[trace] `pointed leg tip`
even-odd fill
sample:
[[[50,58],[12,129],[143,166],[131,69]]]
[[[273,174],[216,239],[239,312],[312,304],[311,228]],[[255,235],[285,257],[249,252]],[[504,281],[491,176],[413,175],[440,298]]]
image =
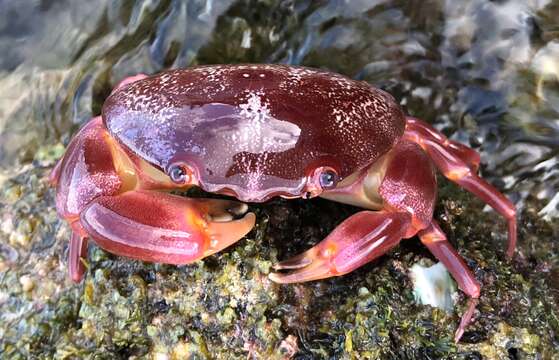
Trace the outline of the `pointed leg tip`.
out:
[[[458,344],[464,333],[464,329],[460,328],[456,331],[454,338],[454,342],[457,344]]]
[[[78,264],[78,266],[70,266],[68,270],[68,275],[72,282],[76,284],[77,284],[81,283],[85,275],[86,269],[82,262],[81,264]]]
[[[87,257],[88,242],[87,238],[81,236],[76,232],[72,232],[72,235],[70,239],[68,258],[68,274],[71,280],[76,284],[81,282],[83,278],[86,271],[86,261],[83,259]]]
[[[465,313],[463,314],[454,338],[456,344],[459,342],[463,335],[465,330],[469,325],[471,323],[474,312],[479,302],[479,298],[475,297],[468,300],[468,307]]]
[[[51,171],[47,178],[47,183],[52,187],[56,187],[58,183],[58,180],[59,174],[55,172],[56,170],[56,168]]]
[[[516,247],[517,239],[517,227],[516,220],[515,218],[511,220],[510,219],[509,224],[508,246],[507,248],[506,255],[509,260],[513,258]]]
[[[83,274],[70,274],[70,278],[73,283],[78,284],[83,280]]]

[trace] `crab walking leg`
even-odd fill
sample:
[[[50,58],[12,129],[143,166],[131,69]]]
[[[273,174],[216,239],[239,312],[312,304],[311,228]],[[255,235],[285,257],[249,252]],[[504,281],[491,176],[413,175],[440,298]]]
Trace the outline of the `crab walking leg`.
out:
[[[514,255],[517,239],[517,231],[516,210],[515,205],[495,188],[478,176],[474,174],[469,174],[456,179],[451,179],[467,190],[474,194],[483,201],[488,204],[500,214],[507,219],[508,225],[508,246],[506,254],[510,259]]]
[[[82,259],[87,257],[87,246],[88,242],[86,237],[82,236],[75,231],[73,231],[70,239],[68,255],[68,272],[70,277],[73,282],[78,283],[82,280],[85,272],[85,266]]]
[[[245,213],[247,209],[246,204],[228,200],[185,198],[164,193],[138,190],[115,196],[106,196],[95,199],[80,215],[81,223],[85,230],[100,247],[115,254],[145,261],[173,264],[184,264],[193,262],[228,247],[243,237],[255,226],[255,214],[247,213],[240,219],[234,220],[233,215]]]
[[[419,232],[418,235],[421,241],[439,261],[441,261],[457,282],[460,289],[470,297],[468,308],[463,315],[460,323],[455,335],[455,342],[459,341],[463,334],[465,329],[471,321],[473,313],[477,304],[480,293],[480,285],[463,260],[447,239],[444,233],[440,228],[434,219],[429,227]]]
[[[509,200],[495,188],[473,172],[471,167],[450,148],[446,145],[435,139],[420,134],[414,131],[405,131],[404,138],[415,142],[421,146],[429,155],[433,161],[443,174],[446,177],[475,195],[483,201],[488,204],[508,221],[508,238],[509,242],[507,252],[507,257],[512,257],[516,246],[517,236],[516,210],[514,204]]]
[[[406,135],[409,140],[412,135],[414,138],[414,142],[418,143],[420,138],[430,139],[444,146],[457,157],[466,163],[470,167],[473,172],[477,172],[481,160],[478,152],[471,148],[458,142],[449,139],[430,125],[418,119],[411,117],[407,117],[406,126]]]
[[[345,220],[329,235],[320,243],[307,251],[289,260],[278,263],[274,266],[274,270],[297,269],[290,273],[271,273],[269,276],[272,281],[279,283],[291,283],[315,280],[346,274],[384,254],[398,244],[405,234],[411,223],[411,216],[407,213],[362,211]]]

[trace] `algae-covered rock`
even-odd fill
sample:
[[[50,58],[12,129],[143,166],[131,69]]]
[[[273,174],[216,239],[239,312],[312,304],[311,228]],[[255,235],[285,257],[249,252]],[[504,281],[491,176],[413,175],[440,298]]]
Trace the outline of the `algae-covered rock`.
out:
[[[0,55],[0,359],[36,359],[324,359],[558,359],[559,342],[559,222],[556,209],[559,184],[557,161],[557,84],[554,70],[559,9],[553,2],[493,1],[342,1],[154,1],[42,2],[25,0],[0,3],[0,17],[14,29],[25,30],[29,39],[0,27],[0,42],[8,50]],[[54,193],[46,178],[80,124],[97,114],[113,85],[124,77],[141,72],[152,73],[168,68],[219,62],[278,62],[321,67],[372,83],[392,93],[411,115],[423,118],[451,137],[482,152],[481,174],[518,204],[519,244],[513,260],[505,259],[506,222],[474,197],[441,177],[435,218],[482,285],[480,302],[460,343],[453,343],[454,333],[468,300],[460,290],[450,312],[417,303],[410,271],[415,263],[435,260],[415,237],[404,241],[389,254],[345,276],[303,284],[277,285],[267,278],[273,264],[310,248],[358,209],[319,199],[305,200],[277,199],[251,207],[258,220],[254,230],[227,250],[185,267],[153,264],[116,257],[90,244],[85,281],[77,285],[68,280],[66,261],[70,228],[56,215]],[[204,196],[195,191],[187,195]]]
[[[16,229],[21,219],[33,219],[32,246],[19,243],[2,242],[2,274],[0,278],[0,300],[3,306],[0,333],[2,355],[11,358],[59,358],[129,356],[163,359],[196,358],[228,359],[252,357],[257,358],[412,358],[453,356],[459,358],[552,357],[557,346],[557,302],[553,279],[557,266],[557,244],[541,240],[557,236],[557,228],[526,210],[521,215],[520,250],[511,263],[503,257],[505,233],[504,221],[494,221],[490,213],[482,213],[483,204],[444,181],[437,217],[483,285],[482,294],[473,322],[459,344],[454,344],[453,335],[467,300],[462,294],[453,313],[418,304],[414,299],[410,268],[420,259],[430,256],[416,239],[406,240],[390,254],[346,276],[304,284],[277,285],[267,278],[271,263],[299,252],[320,239],[356,209],[322,200],[278,200],[252,207],[260,219],[254,231],[226,251],[191,265],[179,267],[144,263],[117,257],[91,246],[86,279],[79,286],[67,281],[65,255],[69,230],[54,215],[53,190],[46,185],[47,169],[32,168],[2,184],[3,195],[17,184],[21,185],[21,195],[15,200],[10,196],[10,207],[3,207],[1,217],[15,223],[7,229]]]

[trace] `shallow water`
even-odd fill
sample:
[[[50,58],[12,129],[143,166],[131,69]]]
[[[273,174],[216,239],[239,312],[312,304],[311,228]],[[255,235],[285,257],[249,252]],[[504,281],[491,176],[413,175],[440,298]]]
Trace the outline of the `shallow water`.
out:
[[[298,64],[324,68],[368,81],[391,92],[411,114],[431,122],[448,135],[477,149],[483,156],[482,174],[501,188],[521,206],[528,195],[542,199],[540,210],[543,216],[559,215],[559,165],[556,158],[559,148],[559,32],[555,20],[559,14],[559,7],[550,1],[408,1],[383,1],[367,0],[318,2],[306,1],[236,1],[104,1],[0,1],[0,47],[4,49],[0,59],[0,168],[5,177],[35,158],[39,148],[58,143],[66,144],[77,127],[99,112],[102,103],[113,85],[126,76],[141,72],[154,73],[163,69],[210,63],[261,62]]]
[[[559,218],[559,24],[559,4],[550,0],[468,1],[383,1],[379,0],[275,1],[194,0],[190,1],[140,1],[0,0],[0,191],[0,307],[0,319],[7,325],[0,333],[15,343],[24,334],[35,342],[39,318],[54,329],[48,334],[70,333],[68,343],[80,337],[93,352],[84,323],[91,323],[110,306],[87,303],[92,284],[73,287],[66,278],[64,255],[68,230],[55,216],[52,194],[43,179],[80,125],[99,112],[112,87],[126,76],[200,64],[252,62],[284,63],[320,67],[365,80],[392,93],[410,114],[432,123],[450,137],[478,149],[482,157],[481,174],[517,203],[521,214],[521,245],[526,251],[517,257],[512,269],[481,251],[494,250],[501,229],[484,222],[476,233],[476,222],[459,213],[461,205],[445,204],[443,217],[463,221],[453,237],[470,236],[469,250],[478,279],[483,277],[486,294],[498,293],[511,300],[523,283],[522,273],[531,286],[522,309],[542,315],[541,338],[557,342],[556,336],[543,334],[556,322],[552,310],[535,310],[540,290],[557,300],[557,245],[550,245],[558,231],[542,219],[551,220]],[[222,292],[221,276],[211,265],[219,261],[240,272],[243,289],[254,289],[255,281],[242,270],[251,261],[265,263],[292,254],[324,236],[337,219],[331,214],[315,216],[310,205],[296,202],[293,210],[276,201],[269,216],[272,229],[295,229],[299,244],[282,246],[291,235],[267,234],[267,239],[248,240],[218,260],[208,259],[205,263],[176,269],[111,258],[92,247],[92,270],[88,275],[93,284],[108,283],[104,301],[129,304],[132,297],[114,295],[141,274],[157,274],[158,278],[150,288],[149,301],[160,298],[191,309],[172,296],[177,286],[186,292],[193,284],[206,290],[192,274],[207,279],[210,294]],[[400,263],[411,263],[409,247],[372,273],[373,266],[350,277],[284,290],[257,287],[250,295],[269,296],[265,315],[289,323],[295,316],[285,309],[308,310],[305,301],[326,310],[321,315],[346,307],[381,313],[383,288],[369,279],[386,280],[378,272],[390,272],[389,295],[396,292],[394,283],[405,282]],[[481,316],[483,341],[499,343],[496,321],[519,323],[509,312],[513,305],[503,305],[488,294]],[[345,328],[320,328],[324,323],[309,321],[309,340],[299,334],[299,346],[310,348],[315,344],[331,344],[335,352],[350,345],[333,341],[323,333],[344,334]],[[205,305],[206,297],[192,297],[191,292],[181,298],[192,299],[192,318],[182,314],[180,319],[197,319],[198,304]],[[56,350],[57,339],[50,339],[40,351],[75,354],[66,348]],[[315,294],[345,294],[328,304],[328,296],[308,301]],[[487,246],[476,234],[488,232],[496,240]],[[504,332],[516,349],[522,336]],[[408,324],[403,316],[386,324]],[[398,288],[404,299],[384,299],[406,303],[405,290]],[[29,280],[35,279],[34,290],[25,290]],[[497,301],[502,310],[486,310]],[[313,213],[302,220],[292,214]],[[334,205],[319,203],[319,208],[334,209]],[[348,314],[348,324],[361,322]],[[251,255],[238,262],[237,253]],[[358,287],[367,285],[372,293],[365,293]],[[427,309],[419,320],[431,319]],[[530,321],[532,329],[538,328],[538,319]],[[410,306],[407,317],[419,312]],[[121,340],[133,349],[133,340]],[[284,299],[301,301],[294,306]],[[370,335],[381,343],[382,335]],[[398,348],[398,341],[385,346]],[[250,246],[263,251],[258,256]],[[359,305],[366,300],[377,305]],[[175,317],[161,315],[166,322]],[[341,216],[351,211],[342,207]]]

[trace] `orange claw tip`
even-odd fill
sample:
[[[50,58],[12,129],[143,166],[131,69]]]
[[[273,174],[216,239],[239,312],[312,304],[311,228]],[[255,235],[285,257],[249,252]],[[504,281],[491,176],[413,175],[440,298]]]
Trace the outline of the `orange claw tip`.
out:
[[[227,221],[222,221],[223,219],[218,219],[221,221],[210,221],[207,226],[207,232],[209,236],[209,242],[208,247],[205,251],[203,256],[207,256],[220,251],[230,246],[250,232],[255,225],[256,217],[254,213],[246,213],[242,219]]]
[[[327,260],[317,258],[313,258],[306,252],[286,261],[276,264],[273,268],[277,270],[284,269],[295,269],[295,271],[284,273],[274,272],[269,274],[268,276],[271,281],[282,284],[296,283],[324,279],[334,276],[341,275],[336,271],[332,267]]]

